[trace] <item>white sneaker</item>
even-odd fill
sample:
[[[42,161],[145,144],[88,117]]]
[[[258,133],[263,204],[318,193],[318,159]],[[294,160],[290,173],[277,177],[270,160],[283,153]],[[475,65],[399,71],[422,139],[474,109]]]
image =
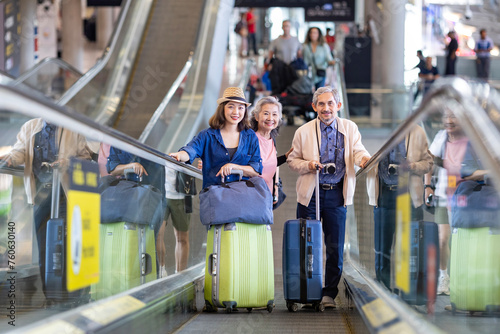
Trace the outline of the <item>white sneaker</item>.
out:
[[[166,277],[168,276],[165,266],[161,266],[160,271],[160,278]]]
[[[439,295],[441,294],[450,295],[450,290],[449,288],[450,280],[449,276],[445,275],[439,277],[438,284],[437,294]]]
[[[333,298],[329,296],[323,296],[321,302],[325,308],[335,308],[336,306],[336,304]]]

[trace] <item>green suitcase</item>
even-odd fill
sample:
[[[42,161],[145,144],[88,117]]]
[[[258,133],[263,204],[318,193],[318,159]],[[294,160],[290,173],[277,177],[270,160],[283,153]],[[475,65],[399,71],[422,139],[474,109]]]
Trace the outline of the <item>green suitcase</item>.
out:
[[[120,223],[100,224],[100,273],[99,282],[93,285],[91,290],[92,298],[96,300],[108,297],[156,279],[156,256],[154,231],[149,226],[131,223],[119,222]]]
[[[270,313],[274,307],[274,272],[272,234],[270,225],[261,225],[241,223],[232,223],[221,225],[212,225],[208,231],[205,276],[205,288],[204,292],[206,308],[209,312],[220,308],[225,308],[228,314],[235,308],[247,308],[250,312],[252,308],[266,307]]]
[[[489,312],[500,311],[500,263],[498,259],[500,252],[500,229],[487,228],[453,228],[452,235],[450,274],[450,299],[453,313],[457,310],[470,311],[485,311]]]

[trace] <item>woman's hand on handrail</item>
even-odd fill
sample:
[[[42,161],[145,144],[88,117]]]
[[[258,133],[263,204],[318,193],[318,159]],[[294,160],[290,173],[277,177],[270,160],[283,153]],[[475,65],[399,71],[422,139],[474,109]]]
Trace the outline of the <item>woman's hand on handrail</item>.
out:
[[[183,151],[178,151],[180,152],[170,153],[169,152],[169,156],[175,159],[180,162],[185,162],[189,160],[189,156],[187,152]]]

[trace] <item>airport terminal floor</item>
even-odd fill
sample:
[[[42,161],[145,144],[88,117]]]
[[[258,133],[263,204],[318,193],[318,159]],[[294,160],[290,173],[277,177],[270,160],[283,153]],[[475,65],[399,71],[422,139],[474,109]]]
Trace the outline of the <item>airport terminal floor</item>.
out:
[[[190,12],[188,5],[175,7],[171,0],[158,5],[148,16],[147,3],[126,0],[112,40],[95,66],[83,75],[60,60],[48,60],[18,79],[2,75],[0,82],[0,250],[0,332],[27,333],[471,333],[496,333],[500,317],[500,198],[500,94],[487,83],[460,77],[438,79],[426,95],[414,99],[413,85],[396,89],[346,89],[341,60],[330,69],[328,83],[337,89],[342,106],[338,117],[353,120],[362,137],[355,144],[359,150],[361,142],[372,157],[363,168],[349,174],[353,200],[346,208],[343,272],[334,308],[321,309],[318,304],[287,303],[284,290],[292,270],[286,271],[285,222],[297,218],[297,174],[286,163],[278,169],[286,199],[273,213],[273,224],[257,237],[257,224],[250,228],[226,223],[219,233],[202,225],[200,217],[210,208],[199,201],[207,192],[197,162],[181,163],[167,154],[177,151],[205,127],[226,87],[241,87],[252,104],[270,93],[247,85],[261,75],[264,56],[240,57],[231,35],[228,51],[213,51],[228,40],[209,32],[220,31],[217,11]],[[283,102],[283,123],[276,141],[278,156],[289,150],[297,130],[307,122],[317,122],[314,112]],[[323,268],[329,248],[321,243],[320,254],[313,253],[312,246],[292,248],[303,260],[300,281],[307,282],[318,268]],[[217,243],[227,246],[236,239],[230,270],[222,271],[216,250]],[[161,31],[188,19],[199,23],[205,39],[189,29],[166,35]],[[230,291],[239,297],[243,307],[225,300],[216,313],[211,309],[221,293]],[[223,274],[233,271],[231,285],[217,285]],[[274,297],[259,305],[248,303],[262,297],[264,290]],[[182,41],[175,52],[161,38]],[[268,277],[248,281],[264,267]],[[228,203],[228,213],[248,203]],[[349,111],[367,108],[368,115],[360,116]],[[165,60],[177,54],[187,54],[166,65]],[[335,188],[322,186],[323,196]],[[273,256],[258,256],[266,248]],[[198,9],[200,0],[188,0]],[[303,300],[308,288],[299,288]],[[156,43],[162,51],[152,53]],[[258,240],[247,248],[247,240]],[[221,16],[231,10],[222,7]],[[304,241],[310,231],[304,227]],[[164,85],[151,84],[155,78]]]

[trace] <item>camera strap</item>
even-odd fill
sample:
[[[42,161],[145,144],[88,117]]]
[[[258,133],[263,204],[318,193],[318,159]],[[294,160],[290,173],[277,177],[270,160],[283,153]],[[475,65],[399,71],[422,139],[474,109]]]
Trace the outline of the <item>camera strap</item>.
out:
[[[339,137],[338,132],[339,134],[338,128],[337,119],[333,120],[336,122],[334,129],[336,132],[336,137],[334,155],[334,161],[336,164],[337,152]],[[320,164],[321,162],[321,149],[319,140],[318,129],[319,128],[321,129],[319,117],[317,119],[316,134],[318,150],[319,158]]]

